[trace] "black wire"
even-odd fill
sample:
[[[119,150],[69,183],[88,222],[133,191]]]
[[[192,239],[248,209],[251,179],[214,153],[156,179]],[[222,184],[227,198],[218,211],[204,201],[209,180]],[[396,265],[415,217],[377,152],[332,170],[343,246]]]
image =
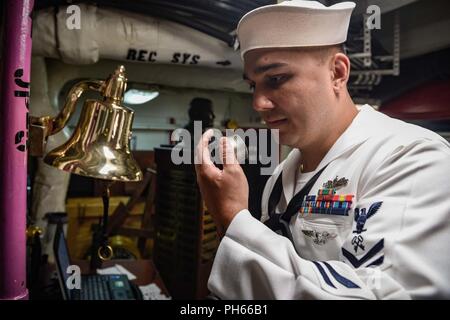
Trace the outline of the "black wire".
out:
[[[211,10],[211,8],[203,6],[194,6],[187,4],[179,3],[183,1],[178,1],[175,3],[167,1],[154,0],[147,1],[149,8],[157,8],[172,9],[181,14],[188,14],[193,15],[195,19],[202,18],[216,22],[223,22],[220,24],[231,25],[236,22],[236,17],[229,14],[229,12],[222,12]],[[104,1],[105,5],[106,4],[111,1]]]
[[[199,31],[221,40],[225,42],[231,47],[234,43],[234,38],[226,32],[214,28],[209,25],[191,18],[173,14],[169,11],[163,8],[153,11],[148,11],[149,7],[143,7],[133,6],[131,9],[128,5],[121,3],[115,3],[111,4],[111,1],[108,1],[108,6],[124,10],[143,14],[142,13],[165,19],[188,26]],[[97,2],[103,4],[103,1],[99,1]],[[105,5],[106,7],[106,1],[104,1]]]

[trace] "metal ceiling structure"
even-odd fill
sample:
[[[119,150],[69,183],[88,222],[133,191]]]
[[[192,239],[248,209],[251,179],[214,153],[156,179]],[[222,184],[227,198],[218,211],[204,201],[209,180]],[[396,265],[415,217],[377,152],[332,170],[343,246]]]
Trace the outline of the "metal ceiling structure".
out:
[[[419,75],[414,79],[406,78],[402,75],[412,73],[405,68],[415,68],[415,58],[426,65],[429,61],[422,61],[421,56],[439,51],[436,57],[447,56],[450,45],[450,36],[441,30],[450,25],[450,18],[443,16],[450,8],[450,2],[443,0],[354,0],[357,4],[352,16],[346,48],[352,64],[352,70],[349,86],[352,95],[364,102],[379,104],[396,96],[396,92],[400,92],[407,88],[434,77],[441,77],[450,74],[450,68],[432,69],[435,73],[426,72],[426,76]],[[127,1],[117,0],[98,0],[94,1],[82,0],[41,0],[36,2],[35,10],[72,4],[84,3],[152,16],[185,25],[223,41],[231,47],[237,47],[235,29],[240,18],[249,11],[260,6],[277,3],[277,0],[131,0]],[[371,5],[377,5],[383,18],[383,30],[367,30],[367,8]],[[339,0],[318,0],[328,6],[341,1]],[[390,83],[389,87],[383,86],[385,79]],[[402,65],[406,57],[410,63]],[[415,37],[420,34],[420,38]]]

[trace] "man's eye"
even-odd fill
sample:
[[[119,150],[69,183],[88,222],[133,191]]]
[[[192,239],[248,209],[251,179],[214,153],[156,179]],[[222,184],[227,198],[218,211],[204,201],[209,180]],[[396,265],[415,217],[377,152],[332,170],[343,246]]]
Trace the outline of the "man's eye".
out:
[[[283,75],[279,75],[275,76],[272,76],[268,77],[267,82],[268,86],[275,88],[282,84],[284,82],[285,78]]]

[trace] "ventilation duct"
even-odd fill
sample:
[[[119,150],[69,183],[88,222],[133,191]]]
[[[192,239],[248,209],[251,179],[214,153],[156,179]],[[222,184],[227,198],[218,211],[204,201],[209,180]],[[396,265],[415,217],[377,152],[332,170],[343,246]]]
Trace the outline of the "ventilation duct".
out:
[[[42,10],[37,12],[33,22],[33,55],[61,59],[64,63],[77,64],[94,64],[100,59],[106,59],[154,64],[174,64],[179,65],[242,69],[242,64],[239,54],[222,41],[191,28],[172,22],[138,14],[84,4],[75,5],[81,10],[68,10],[67,6]],[[79,25],[75,22],[79,13]]]

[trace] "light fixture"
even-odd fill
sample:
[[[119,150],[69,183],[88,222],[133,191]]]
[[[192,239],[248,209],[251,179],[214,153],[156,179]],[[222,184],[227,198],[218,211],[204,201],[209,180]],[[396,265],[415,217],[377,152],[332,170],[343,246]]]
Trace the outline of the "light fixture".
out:
[[[130,89],[125,92],[124,99],[124,103],[134,105],[143,104],[152,100],[159,96],[159,92],[155,89]]]

